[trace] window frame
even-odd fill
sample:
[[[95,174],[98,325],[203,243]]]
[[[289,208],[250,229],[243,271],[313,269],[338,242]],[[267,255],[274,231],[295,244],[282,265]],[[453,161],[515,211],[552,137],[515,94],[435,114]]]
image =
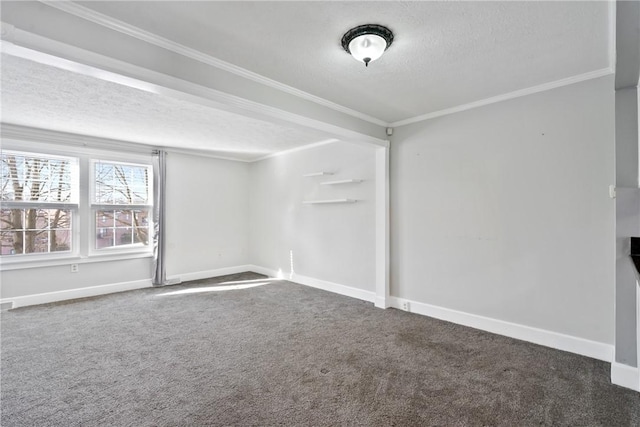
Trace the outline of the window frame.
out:
[[[151,234],[149,245],[130,248],[116,247],[108,251],[91,250],[95,240],[93,233],[95,226],[91,206],[92,197],[91,166],[91,159],[121,163],[131,163],[149,166],[153,172],[152,150],[128,151],[121,146],[116,148],[89,148],[87,144],[75,143],[77,138],[70,141],[56,138],[50,139],[46,136],[38,141],[13,137],[2,138],[2,151],[16,151],[51,156],[72,157],[78,159],[77,174],[79,179],[78,188],[78,206],[73,214],[72,241],[72,252],[66,252],[0,256],[0,271],[5,271],[54,266],[65,266],[78,263],[80,264],[153,257],[153,237]],[[150,185],[150,234],[154,229],[152,220],[155,188],[152,181]],[[154,179],[153,173],[149,176]]]
[[[70,167],[71,201],[67,202],[55,201],[56,202],[38,201],[18,201],[14,200],[0,201],[2,210],[9,209],[18,209],[25,210],[30,209],[43,210],[62,209],[70,211],[71,221],[71,225],[69,228],[71,237],[70,241],[71,249],[67,251],[25,253],[0,256],[2,263],[9,263],[31,261],[37,261],[51,259],[60,259],[78,255],[80,251],[80,243],[77,231],[77,225],[79,217],[80,197],[80,181],[79,177],[80,165],[80,160],[78,156],[71,153],[64,153],[64,154],[42,150],[26,149],[22,147],[3,147],[0,151],[1,154],[10,153],[14,153],[19,156],[22,155],[37,158],[57,160],[70,160]]]
[[[89,196],[88,200],[90,215],[89,222],[90,226],[88,252],[90,256],[111,254],[118,253],[151,253],[153,250],[153,234],[154,226],[153,221],[154,179],[153,168],[151,162],[139,162],[135,163],[107,156],[92,156],[89,160]],[[100,162],[105,163],[112,163],[126,166],[141,167],[147,168],[149,180],[148,187],[148,200],[146,204],[106,204],[96,203],[96,186],[95,165]],[[97,248],[97,212],[101,210],[148,210],[149,243],[146,245],[142,243],[101,248]]]

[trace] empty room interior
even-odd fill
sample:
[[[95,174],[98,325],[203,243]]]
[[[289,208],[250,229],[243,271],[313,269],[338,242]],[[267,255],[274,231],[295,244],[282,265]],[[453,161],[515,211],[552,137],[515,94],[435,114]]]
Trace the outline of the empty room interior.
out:
[[[0,199],[1,426],[386,425],[640,425],[640,292],[634,260],[640,262],[639,119],[640,1],[359,2],[325,1],[1,1],[1,195]]]

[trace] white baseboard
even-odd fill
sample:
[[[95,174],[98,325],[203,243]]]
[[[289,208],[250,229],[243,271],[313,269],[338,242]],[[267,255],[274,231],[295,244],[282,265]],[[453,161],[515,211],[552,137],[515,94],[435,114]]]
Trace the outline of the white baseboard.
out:
[[[390,299],[391,307],[402,309],[403,303],[408,303],[410,312],[428,316],[458,324],[517,339],[589,357],[608,362],[613,361],[613,346],[608,344],[593,341],[581,338],[550,331],[486,317],[449,309],[392,296]]]
[[[449,309],[395,297],[391,297],[384,301],[390,307],[402,309],[403,303],[409,302],[410,312],[424,315],[497,334],[589,357],[608,362],[613,361],[613,345],[598,342],[555,332]],[[252,264],[248,269],[257,273],[288,280],[305,285],[352,297],[371,302],[383,302],[376,300],[375,292],[364,290],[296,274],[292,275]]]
[[[151,279],[145,279],[136,281],[126,282],[74,289],[0,299],[0,305],[3,309],[8,308],[15,308],[61,301],[73,299],[103,295],[117,292],[152,287]],[[242,265],[231,267],[183,274],[167,277],[168,284],[176,284],[182,282],[202,279],[240,273],[248,271],[255,271],[255,266],[251,265]]]
[[[396,297],[391,297],[385,301],[391,307],[402,309],[404,303],[409,303],[409,311],[415,313],[486,331],[609,362],[613,361],[614,346],[554,332],[467,313]],[[288,280],[308,286],[374,303],[376,302],[375,292],[352,287],[297,274],[292,275],[255,265],[243,265],[232,267],[189,273],[167,278],[171,280],[188,281],[252,271],[257,273]],[[152,287],[151,279],[119,283],[76,289],[0,299],[0,305],[11,304],[13,308],[107,294],[117,292]],[[611,377],[614,384],[640,391],[640,375],[638,369],[613,362],[611,369]]]
[[[374,303],[376,299],[375,292],[352,287],[331,282],[317,279],[311,277],[300,275],[294,273],[291,280],[297,283],[339,294],[346,296],[355,298]]]
[[[126,282],[74,289],[45,293],[29,295],[17,297],[0,299],[0,304],[11,304],[12,308],[28,306],[81,298],[90,297],[118,292],[151,287],[152,284],[150,279]]]
[[[359,299],[370,302],[375,302],[376,297],[374,292],[348,286],[293,273],[293,274],[279,272],[261,266],[251,265],[248,270],[251,271],[269,276],[287,280],[304,285],[324,290],[342,295]]]
[[[206,279],[215,277],[241,273],[243,272],[252,271],[252,265],[241,265],[239,266],[228,267],[222,268],[181,274],[169,276],[167,277],[167,281],[171,282],[175,281],[178,283],[196,280]]]
[[[640,369],[636,367],[633,367],[615,362],[611,362],[611,382],[614,384],[637,391],[640,391]]]

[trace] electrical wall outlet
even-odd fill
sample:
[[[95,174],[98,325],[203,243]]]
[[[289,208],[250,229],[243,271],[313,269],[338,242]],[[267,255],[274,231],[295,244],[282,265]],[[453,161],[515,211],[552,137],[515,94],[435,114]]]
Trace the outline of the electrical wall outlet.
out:
[[[407,301],[402,301],[401,305],[401,309],[404,311],[405,311],[409,312],[410,310],[409,302]]]
[[[79,265],[77,264],[71,264],[70,269],[71,273],[77,273],[79,270]]]

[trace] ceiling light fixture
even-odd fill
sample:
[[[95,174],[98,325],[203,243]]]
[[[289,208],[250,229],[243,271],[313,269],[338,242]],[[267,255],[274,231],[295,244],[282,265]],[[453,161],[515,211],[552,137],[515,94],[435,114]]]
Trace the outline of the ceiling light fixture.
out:
[[[342,47],[357,60],[362,62],[368,67],[369,62],[377,60],[393,42],[394,36],[391,30],[383,26],[374,24],[367,24],[353,28],[346,32],[342,38]]]

